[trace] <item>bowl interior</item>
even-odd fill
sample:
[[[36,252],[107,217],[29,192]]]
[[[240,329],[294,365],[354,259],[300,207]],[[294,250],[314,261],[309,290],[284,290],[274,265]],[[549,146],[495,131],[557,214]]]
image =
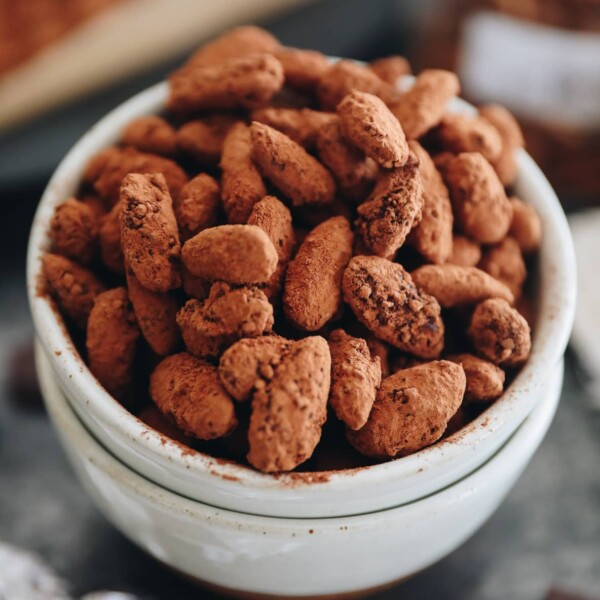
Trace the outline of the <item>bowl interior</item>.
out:
[[[288,502],[310,499],[319,487],[318,493],[343,490],[360,495],[368,486],[381,481],[394,481],[397,487],[409,477],[433,478],[455,461],[466,460],[488,444],[488,458],[493,438],[504,442],[531,411],[542,392],[550,374],[564,352],[571,328],[575,302],[575,267],[572,243],[564,213],[551,187],[535,163],[524,150],[517,156],[519,173],[515,188],[517,195],[534,206],[541,218],[544,232],[538,263],[537,319],[530,358],[500,399],[458,433],[410,456],[364,468],[335,471],[320,476],[285,474],[275,477],[257,472],[245,466],[223,462],[198,452],[182,452],[179,444],[167,440],[133,416],[100,386],[78,354],[60,318],[50,301],[38,292],[42,255],[48,248],[48,225],[56,206],[77,191],[83,171],[89,159],[101,149],[116,142],[124,125],[135,117],[160,112],[167,96],[167,83],[161,83],[136,96],[110,113],[82,137],[61,163],[49,183],[35,215],[30,238],[27,265],[28,292],[37,335],[68,397],[81,415],[83,411],[93,414],[95,422],[126,439],[136,439],[138,449],[159,467],[179,468],[191,482],[201,475],[220,480],[218,484],[244,493],[283,492]],[[450,110],[474,110],[462,100],[455,99]]]

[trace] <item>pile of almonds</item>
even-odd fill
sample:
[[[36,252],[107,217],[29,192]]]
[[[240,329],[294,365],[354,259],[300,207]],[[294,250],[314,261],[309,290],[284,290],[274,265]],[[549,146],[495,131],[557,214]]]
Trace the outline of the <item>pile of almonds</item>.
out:
[[[265,472],[292,471],[328,443],[325,422],[342,421],[346,436],[336,441],[338,451],[379,460],[409,454],[427,446],[464,424],[471,407],[479,411],[502,394],[506,379],[529,358],[530,328],[524,315],[526,260],[539,246],[542,226],[533,208],[507,193],[516,177],[515,153],[524,143],[515,119],[501,106],[483,106],[477,115],[447,113],[447,104],[460,90],[455,74],[434,69],[421,72],[410,89],[402,93],[395,83],[410,70],[403,57],[389,57],[364,66],[345,60],[334,63],[318,52],[284,47],[265,30],[241,26],[202,47],[171,77],[165,115],[139,117],[123,130],[120,144],[101,151],[86,167],[79,194],[57,207],[50,228],[51,249],[43,258],[44,284],[76,338],[86,336],[81,352],[90,369],[107,391],[156,429],[189,445],[202,441],[236,439],[253,467]]]

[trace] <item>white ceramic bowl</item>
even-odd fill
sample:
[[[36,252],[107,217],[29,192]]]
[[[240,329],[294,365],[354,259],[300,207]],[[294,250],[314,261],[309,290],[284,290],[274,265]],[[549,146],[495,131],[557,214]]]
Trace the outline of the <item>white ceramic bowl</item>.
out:
[[[145,479],[118,461],[97,442],[77,418],[61,391],[45,354],[37,351],[37,367],[48,411],[77,475],[100,509],[113,524],[139,546],[164,563],[191,577],[231,590],[267,594],[279,597],[287,595],[302,596],[350,593],[386,585],[424,569],[454,550],[477,530],[495,510],[526,466],[547,431],[555,412],[562,383],[563,362],[553,369],[546,393],[531,414],[497,454],[472,474],[442,491],[410,504],[364,515],[319,519],[293,519],[256,516],[220,509],[182,497]]]
[[[538,316],[531,357],[500,400],[457,434],[411,456],[362,469],[333,472],[315,481],[301,480],[294,476],[265,475],[239,465],[227,464],[200,453],[183,452],[179,445],[168,442],[129,413],[102,388],[79,357],[48,299],[36,294],[41,267],[40,257],[48,247],[48,225],[56,206],[76,192],[86,163],[101,149],[118,140],[122,128],[135,117],[160,112],[167,96],[167,85],[163,82],[134,97],[110,113],[81,138],[57,168],[42,198],[33,223],[28,254],[28,291],[37,335],[58,377],[59,384],[80,418],[109,451],[132,468],[154,482],[183,495],[212,505],[248,513],[290,517],[321,517],[359,514],[410,502],[439,490],[470,473],[496,452],[528,415],[543,395],[546,383],[563,355],[572,326],[575,302],[575,264],[571,238],[563,211],[548,182],[527,153],[520,151],[518,157],[519,173],[516,188],[517,195],[534,206],[542,220],[544,234],[538,262],[537,301]],[[463,100],[454,99],[450,110],[473,110]]]

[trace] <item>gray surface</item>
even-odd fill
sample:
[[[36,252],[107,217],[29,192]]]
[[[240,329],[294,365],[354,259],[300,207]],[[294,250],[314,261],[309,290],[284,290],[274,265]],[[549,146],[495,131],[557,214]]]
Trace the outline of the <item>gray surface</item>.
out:
[[[567,369],[565,390],[556,418],[546,439],[526,472],[500,509],[484,527],[459,550],[430,569],[396,588],[374,597],[381,599],[404,599],[443,598],[467,600],[542,599],[551,587],[561,587],[593,597],[600,597],[600,414],[590,410],[586,397],[578,391],[572,369]],[[74,477],[43,411],[20,408],[7,389],[9,359],[13,348],[28,346],[32,331],[21,279],[6,278],[0,285],[0,369],[0,540],[37,552],[69,583],[75,596],[97,589],[127,590],[155,599],[215,598],[219,597],[190,585],[147,557],[110,526],[98,512]]]

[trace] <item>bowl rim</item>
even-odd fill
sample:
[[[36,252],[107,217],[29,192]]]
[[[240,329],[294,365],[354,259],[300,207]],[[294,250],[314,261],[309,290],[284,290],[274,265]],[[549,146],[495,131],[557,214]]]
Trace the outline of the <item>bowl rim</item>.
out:
[[[160,462],[178,463],[192,475],[197,472],[221,478],[220,484],[235,490],[239,485],[259,491],[276,488],[297,489],[307,486],[330,486],[349,491],[389,477],[397,480],[428,468],[433,463],[440,464],[454,459],[466,450],[474,451],[487,437],[510,422],[521,423],[533,408],[533,403],[523,402],[523,394],[534,396],[534,391],[544,387],[549,374],[564,353],[574,318],[576,283],[574,250],[566,218],[556,195],[537,165],[523,149],[517,156],[519,172],[517,186],[522,182],[526,189],[537,189],[544,197],[544,202],[536,207],[545,225],[539,263],[548,262],[549,266],[540,275],[541,304],[539,313],[548,316],[538,322],[529,359],[502,396],[473,421],[456,433],[412,455],[365,467],[318,473],[319,477],[301,476],[297,473],[272,475],[261,473],[243,465],[227,462],[196,451],[184,452],[178,443],[167,439],[138,419],[104,390],[78,354],[52,301],[39,292],[41,257],[48,247],[48,225],[55,207],[76,191],[88,159],[102,148],[115,143],[123,126],[136,116],[159,113],[164,107],[168,92],[168,82],[161,82],[141,92],[115,108],[87,131],[63,158],[47,185],[34,216],[27,253],[27,285],[29,302],[37,336],[60,379],[76,389],[104,427],[115,427],[121,435],[137,439],[143,452]],[[450,110],[474,112],[475,108],[456,97]]]
[[[149,500],[161,504],[166,510],[177,510],[191,518],[200,517],[237,531],[242,526],[260,531],[267,527],[286,533],[291,530],[310,536],[319,529],[339,531],[341,524],[351,527],[371,527],[375,522],[387,527],[390,518],[404,513],[404,518],[410,519],[424,512],[445,510],[451,502],[459,502],[484,486],[493,486],[498,462],[507,462],[509,455],[521,455],[520,449],[528,448],[529,455],[519,469],[519,474],[525,469],[531,457],[539,447],[553,419],[559,403],[564,373],[564,360],[560,361],[551,376],[561,384],[552,388],[497,453],[473,472],[450,485],[423,498],[407,503],[357,515],[296,518],[252,514],[213,506],[187,497],[146,478],[121,461],[100,444],[77,415],[59,385],[51,367],[47,355],[36,347],[35,360],[41,383],[45,404],[61,437],[68,435],[78,448],[87,448],[83,456],[112,478]],[[316,530],[306,528],[313,524]]]

